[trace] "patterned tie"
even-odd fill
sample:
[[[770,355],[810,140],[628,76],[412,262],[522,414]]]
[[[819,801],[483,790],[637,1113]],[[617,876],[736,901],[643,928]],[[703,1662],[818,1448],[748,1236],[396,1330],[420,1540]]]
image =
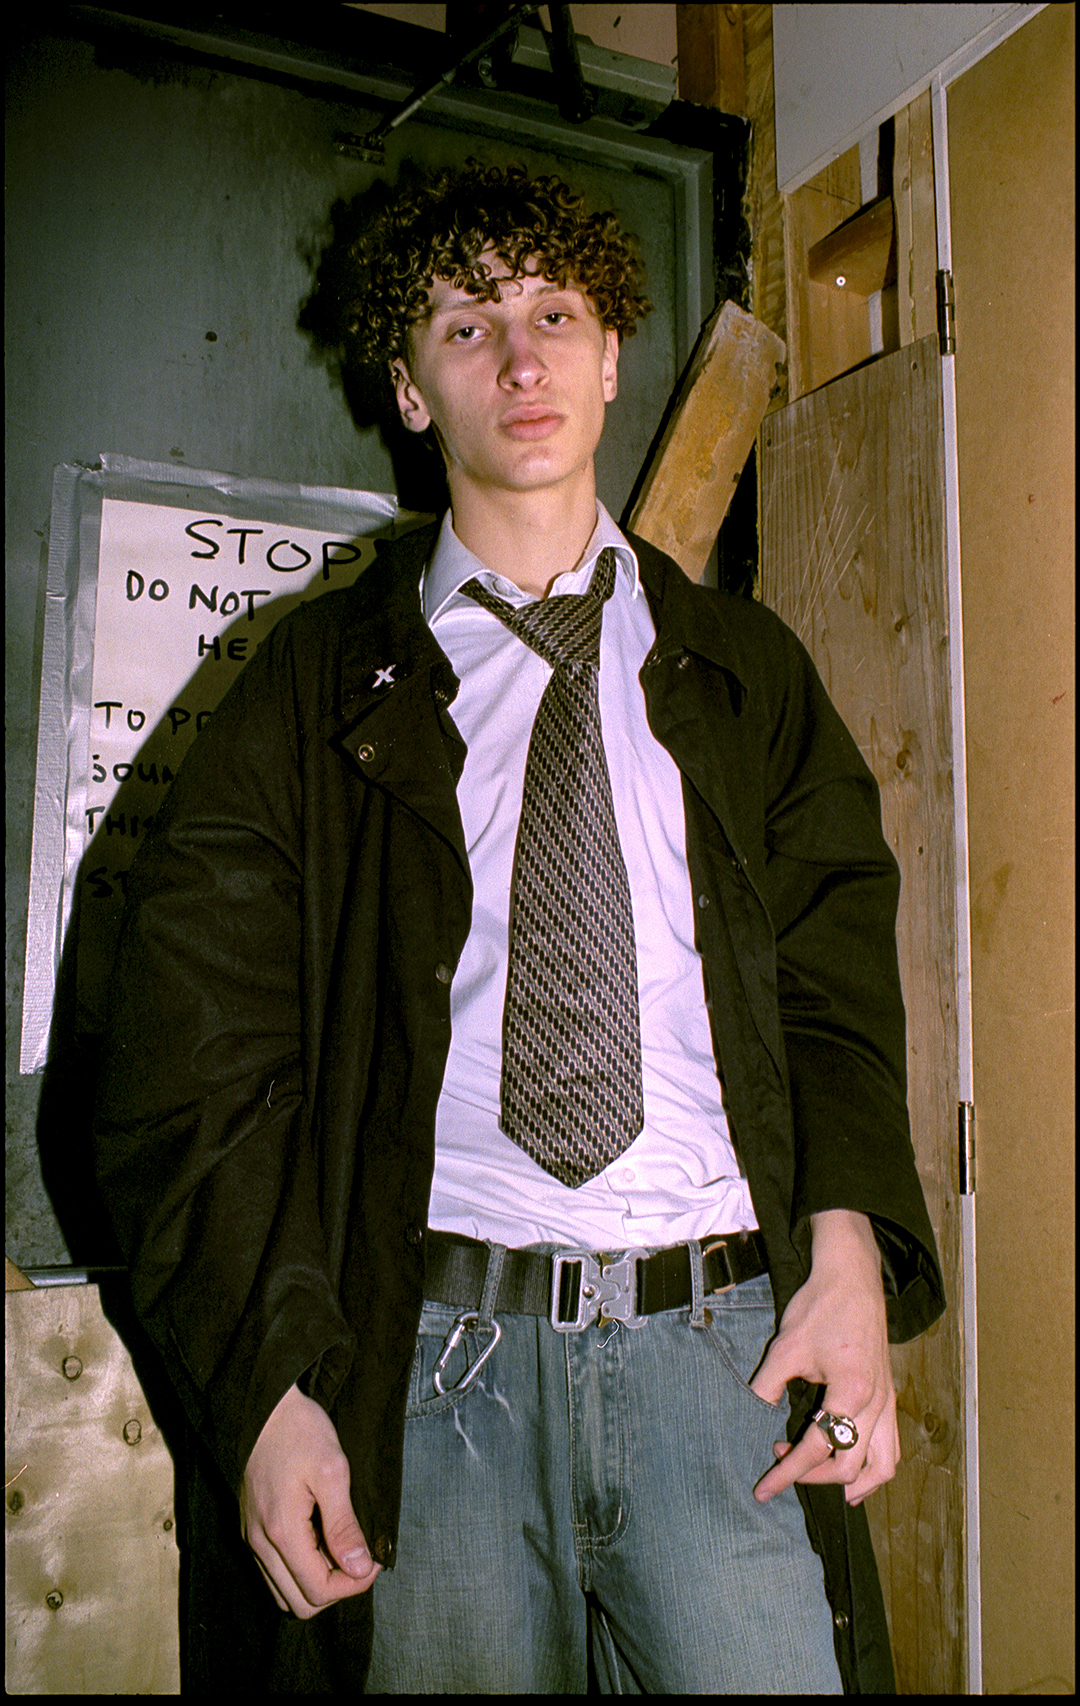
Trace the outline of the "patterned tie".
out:
[[[620,848],[602,739],[598,694],[599,645],[604,602],[613,590],[617,559],[610,548],[601,552],[587,593],[551,597],[517,609],[472,580],[460,588],[498,618],[554,669],[537,710],[527,758],[512,887],[507,991],[504,1018],[500,1128],[543,1168],[570,1187],[592,1178],[628,1147],[643,1126],[637,975],[631,897]]]

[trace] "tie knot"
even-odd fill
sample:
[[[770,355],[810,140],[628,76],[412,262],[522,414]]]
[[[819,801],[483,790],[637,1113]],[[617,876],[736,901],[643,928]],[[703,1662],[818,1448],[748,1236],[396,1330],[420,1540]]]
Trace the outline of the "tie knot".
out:
[[[599,556],[587,591],[582,594],[567,594],[539,600],[518,609],[489,591],[476,578],[466,583],[459,589],[492,613],[553,668],[573,663],[598,663],[603,604],[613,591],[616,565],[615,552],[606,547]]]

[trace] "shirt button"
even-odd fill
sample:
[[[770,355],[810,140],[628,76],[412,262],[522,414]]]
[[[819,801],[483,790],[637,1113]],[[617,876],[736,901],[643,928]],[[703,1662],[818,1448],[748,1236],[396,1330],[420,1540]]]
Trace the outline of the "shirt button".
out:
[[[624,1183],[631,1184],[636,1180],[636,1174],[633,1168],[629,1167],[624,1167],[621,1171],[621,1177]]]
[[[371,761],[375,755],[375,750],[373,746],[369,744],[362,744],[357,750],[357,755],[360,761],[366,763]]]
[[[440,962],[435,969],[435,975],[438,981],[444,984],[450,984],[452,980],[452,970],[447,964]]]

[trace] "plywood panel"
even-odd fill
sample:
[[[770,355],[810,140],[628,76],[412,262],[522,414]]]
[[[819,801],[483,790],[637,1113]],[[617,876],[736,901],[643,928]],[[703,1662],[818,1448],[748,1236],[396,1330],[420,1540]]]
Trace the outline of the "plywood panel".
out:
[[[916,1156],[944,1267],[950,1309],[942,1321],[910,1346],[893,1348],[903,1460],[895,1481],[867,1501],[892,1634],[899,1689],[916,1693],[963,1693],[966,1663],[963,1594],[963,1362],[956,1148],[957,1058],[952,767],[943,535],[940,362],[933,336],[849,375],[767,418],[761,433],[762,501],[761,595],[801,636],[881,788],[883,824],[903,874],[898,940],[908,1024],[909,1099]]]
[[[1074,1256],[1075,603],[1074,6],[1049,6],[950,89],[948,100],[953,262],[957,311],[956,375],[972,907],[973,1070],[977,1125],[978,1322],[984,1687],[987,1694],[1074,1692]]]

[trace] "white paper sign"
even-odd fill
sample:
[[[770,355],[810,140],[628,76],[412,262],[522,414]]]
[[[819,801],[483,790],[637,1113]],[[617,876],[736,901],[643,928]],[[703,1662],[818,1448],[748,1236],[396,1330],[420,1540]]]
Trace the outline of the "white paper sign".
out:
[[[302,599],[351,583],[374,555],[374,540],[231,517],[206,508],[195,512],[105,498],[103,502],[91,704],[86,830],[101,849],[101,864],[83,876],[104,891],[121,882],[137,845],[192,740],[268,631]]]
[[[94,1032],[98,1026],[132,861],[193,739],[270,630],[300,601],[351,585],[375,555],[375,536],[406,531],[426,517],[401,515],[393,495],[299,486],[110,457],[99,470],[57,469],[46,612],[21,1070],[38,1071],[44,1064],[61,955],[74,957],[80,1028]]]

